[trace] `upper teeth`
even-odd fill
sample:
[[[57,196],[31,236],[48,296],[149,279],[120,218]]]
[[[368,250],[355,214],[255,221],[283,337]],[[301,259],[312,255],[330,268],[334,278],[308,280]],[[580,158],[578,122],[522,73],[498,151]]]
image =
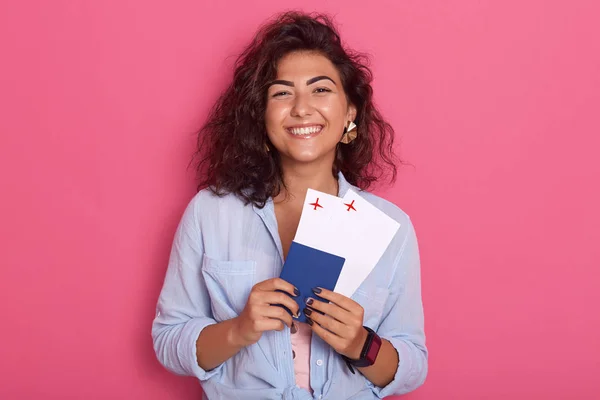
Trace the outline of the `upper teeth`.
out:
[[[309,127],[295,128],[290,128],[289,130],[292,134],[297,135],[306,135],[319,132],[322,128],[321,126],[313,126]]]

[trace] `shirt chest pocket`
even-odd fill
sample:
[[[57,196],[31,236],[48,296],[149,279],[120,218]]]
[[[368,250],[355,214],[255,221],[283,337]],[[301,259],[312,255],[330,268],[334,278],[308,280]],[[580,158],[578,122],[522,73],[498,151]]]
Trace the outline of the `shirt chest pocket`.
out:
[[[386,288],[376,287],[365,289],[359,289],[353,294],[352,299],[359,303],[364,308],[364,315],[363,324],[376,331],[383,319],[383,310],[389,295],[389,290]]]
[[[238,316],[243,310],[256,279],[256,261],[222,261],[211,258],[204,254],[202,264],[202,272],[210,298],[213,317],[219,322],[233,318]]]

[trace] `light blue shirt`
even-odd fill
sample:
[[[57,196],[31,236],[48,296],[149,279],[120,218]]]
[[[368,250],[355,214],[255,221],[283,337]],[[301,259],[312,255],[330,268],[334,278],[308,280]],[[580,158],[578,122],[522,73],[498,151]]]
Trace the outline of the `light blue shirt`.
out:
[[[378,264],[351,298],[364,307],[364,323],[393,345],[399,356],[399,364],[393,381],[385,387],[376,387],[359,372],[352,374],[340,356],[326,343],[313,333],[311,341],[310,366],[310,384],[314,392],[312,396],[309,392],[296,386],[289,327],[279,331],[266,331],[258,342],[245,348],[215,369],[207,371],[199,367],[196,356],[196,340],[206,326],[238,316],[242,311],[252,287],[257,283],[280,275],[284,260],[272,198],[262,210],[252,204],[246,205],[235,195],[218,197],[203,189],[189,202],[176,232],[164,284],[158,301],[156,317],[151,329],[157,359],[168,369],[176,374],[194,376],[200,380],[204,393],[204,399],[251,400],[277,399],[296,400],[321,399],[344,400],[369,400],[412,391],[423,383],[427,374],[428,356],[425,341],[418,246],[413,226],[408,216],[395,205],[367,192],[359,192],[367,200],[400,223],[400,228]],[[339,174],[339,196],[343,197],[349,188],[358,189],[352,186]]]

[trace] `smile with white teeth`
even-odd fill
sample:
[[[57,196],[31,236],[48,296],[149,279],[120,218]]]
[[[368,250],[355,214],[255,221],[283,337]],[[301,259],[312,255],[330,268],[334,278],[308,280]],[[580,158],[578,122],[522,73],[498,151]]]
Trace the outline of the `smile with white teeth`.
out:
[[[319,125],[315,125],[313,126],[305,127],[301,127],[287,128],[287,131],[295,135],[301,136],[305,135],[309,135],[317,133],[321,131],[323,127]]]

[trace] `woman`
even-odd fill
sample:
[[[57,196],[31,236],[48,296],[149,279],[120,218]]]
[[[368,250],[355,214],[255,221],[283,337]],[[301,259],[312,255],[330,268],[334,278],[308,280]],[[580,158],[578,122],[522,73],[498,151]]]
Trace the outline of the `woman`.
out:
[[[422,384],[427,372],[427,353],[423,329],[419,255],[414,230],[408,216],[394,205],[365,191],[360,194],[402,225],[376,267],[351,298],[316,287],[315,292],[331,303],[310,299],[302,310],[291,297],[299,294],[293,286],[278,277],[298,224],[303,203],[308,188],[343,197],[349,188],[365,189],[387,168],[396,177],[391,150],[393,132],[372,103],[371,74],[362,57],[343,49],[337,32],[327,17],[287,12],[262,28],[237,61],[233,82],[218,101],[199,136],[201,190],[189,204],[178,227],[152,331],[156,354],[161,363],[174,373],[198,377],[207,399],[371,399],[409,392]],[[297,323],[279,304],[295,313],[306,313],[308,324]]]

